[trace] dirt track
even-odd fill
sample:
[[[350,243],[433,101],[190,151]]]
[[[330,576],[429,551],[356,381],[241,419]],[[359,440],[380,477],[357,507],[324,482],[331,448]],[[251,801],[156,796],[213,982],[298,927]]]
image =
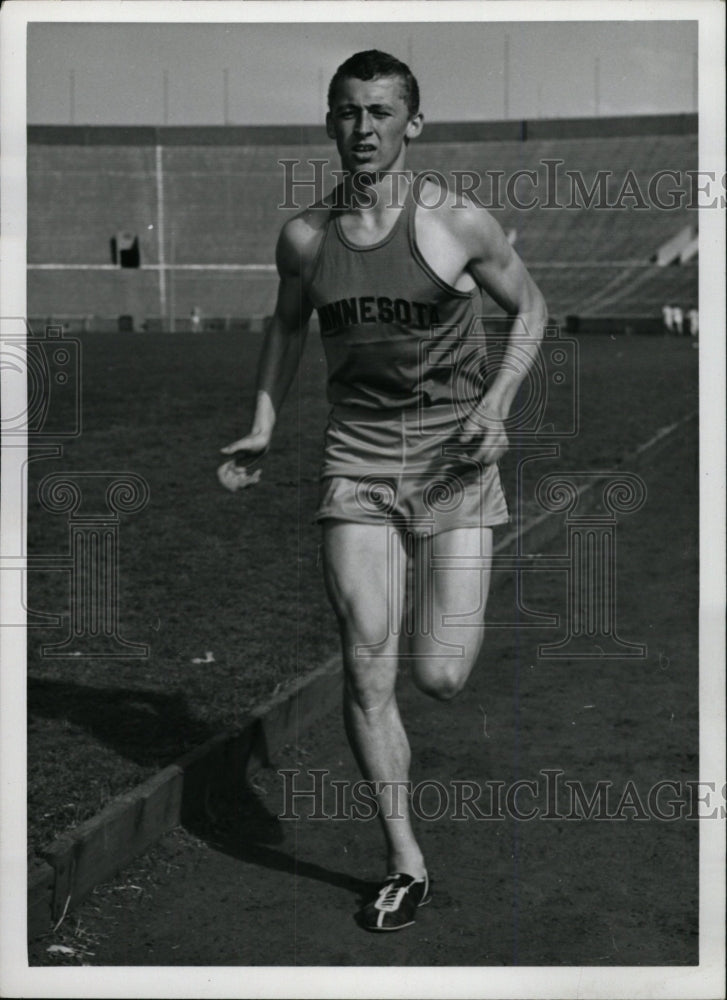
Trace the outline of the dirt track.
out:
[[[698,824],[693,820],[582,820],[450,819],[452,804],[443,818],[418,824],[434,884],[434,899],[414,926],[398,934],[372,936],[353,920],[359,898],[385,873],[376,822],[281,820],[283,779],[272,769],[258,776],[238,814],[221,815],[206,827],[170,834],[147,860],[92,896],[56,935],[33,942],[31,964],[56,964],[45,949],[55,940],[74,944],[72,928],[80,918],[92,955],[82,959],[92,965],[411,965],[476,966],[507,965],[686,965],[697,963]],[[538,780],[544,788],[543,768],[562,769],[564,780],[612,782],[611,812],[632,780],[645,806],[649,789],[659,780],[682,782],[698,778],[698,743],[696,423],[638,469],[649,491],[644,508],[618,521],[618,631],[624,639],[649,645],[647,659],[539,659],[536,645],[559,638],[557,628],[490,627],[483,655],[464,694],[453,704],[430,703],[403,678],[400,701],[413,749],[413,783],[436,779],[451,791],[452,779],[476,782]],[[358,778],[336,712],[279,759],[280,768],[327,769],[336,781]],[[540,609],[564,613],[564,573],[546,570],[527,575],[526,602]],[[493,622],[513,619],[513,588],[507,583],[491,597],[488,618]],[[533,803],[526,789],[516,803],[525,812]],[[421,802],[431,812],[437,801],[429,794]],[[565,536],[549,548],[562,553]],[[534,804],[545,808],[543,791]]]

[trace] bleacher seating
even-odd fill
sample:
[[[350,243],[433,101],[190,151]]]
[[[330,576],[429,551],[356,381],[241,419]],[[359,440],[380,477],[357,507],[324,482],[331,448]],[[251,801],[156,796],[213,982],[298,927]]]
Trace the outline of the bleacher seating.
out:
[[[311,159],[337,161],[332,145],[217,145],[207,142],[161,145],[162,177],[157,175],[157,150],[152,143],[135,144],[132,138],[107,145],[73,139],[73,130],[66,129],[64,142],[32,140],[28,148],[28,202],[29,313],[39,316],[130,315],[160,319],[158,193],[163,188],[164,259],[167,302],[184,318],[196,304],[205,316],[256,316],[271,313],[275,298],[274,245],[282,221],[295,210],[279,208],[286,196],[281,160],[298,160],[297,178],[312,178]],[[415,170],[437,170],[449,179],[456,170],[477,171],[483,178],[478,194],[507,232],[516,231],[515,245],[546,295],[552,315],[659,315],[664,301],[677,299],[686,307],[697,300],[697,268],[692,259],[682,266],[658,268],[651,264],[655,251],[683,227],[696,225],[696,213],[689,208],[685,172],[697,168],[696,134],[605,135],[542,139],[426,142],[426,129],[420,141],[411,145],[408,165]],[[515,190],[523,202],[535,195],[540,205],[530,209],[492,205],[491,171],[501,171],[505,179],[523,170],[537,171],[537,188],[526,176]],[[120,229],[138,235],[142,264],[139,271],[113,268],[110,240]],[[607,205],[584,207],[573,195],[573,183],[566,172],[578,173],[589,190],[599,170],[608,172]],[[675,170],[683,179],[680,186],[665,178],[659,189],[664,200],[675,187],[684,191],[680,206],[665,211],[652,203],[649,183],[658,170]],[[635,198],[624,196],[620,207],[612,207],[628,175],[636,181],[648,207],[635,207]],[[545,164],[559,159],[557,187],[548,193]],[[309,188],[296,191],[304,204],[313,199]],[[556,209],[543,207],[555,195]]]

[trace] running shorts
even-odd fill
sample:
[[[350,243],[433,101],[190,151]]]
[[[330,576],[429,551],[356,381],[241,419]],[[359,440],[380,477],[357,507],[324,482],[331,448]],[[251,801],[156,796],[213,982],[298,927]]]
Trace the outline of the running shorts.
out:
[[[343,407],[333,407],[326,431],[317,521],[332,519],[369,524],[389,524],[412,533],[432,535],[460,527],[491,527],[507,523],[509,515],[497,464],[485,465],[475,457],[473,448],[460,443],[460,418],[450,406],[403,409],[396,412]]]

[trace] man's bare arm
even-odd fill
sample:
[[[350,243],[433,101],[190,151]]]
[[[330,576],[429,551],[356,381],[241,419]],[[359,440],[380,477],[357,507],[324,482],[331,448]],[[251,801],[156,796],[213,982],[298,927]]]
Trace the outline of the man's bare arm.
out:
[[[465,440],[473,440],[484,432],[481,456],[487,463],[497,461],[507,449],[508,443],[504,425],[519,386],[532,365],[537,354],[548,315],[544,298],[519,257],[511,247],[500,226],[487,212],[472,206],[460,226],[470,257],[468,270],[479,286],[513,318],[508,345],[496,376],[473,414],[465,433]]]
[[[231,454],[242,451],[254,454],[266,450],[269,445],[279,412],[297,370],[305,342],[312,306],[305,292],[301,265],[305,257],[305,224],[298,218],[286,224],[281,233],[276,250],[276,261],[280,279],[276,307],[264,343],[258,368],[256,402],[251,432],[222,449],[223,454]]]

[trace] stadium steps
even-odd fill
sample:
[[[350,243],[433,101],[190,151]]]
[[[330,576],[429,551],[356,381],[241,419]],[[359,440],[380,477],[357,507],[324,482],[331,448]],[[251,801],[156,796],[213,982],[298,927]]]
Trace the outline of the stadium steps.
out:
[[[682,260],[682,255],[694,242],[696,238],[694,229],[690,224],[683,227],[670,238],[658,247],[652,259],[659,266],[663,267]]]
[[[312,180],[311,160],[331,160],[331,146],[171,146],[163,148],[164,238],[159,233],[155,147],[33,144],[28,145],[28,302],[33,315],[133,315],[140,320],[160,315],[159,259],[178,268],[166,274],[168,295],[173,290],[178,316],[187,317],[195,305],[207,316],[259,316],[271,313],[275,296],[275,273],[219,270],[215,265],[272,265],[280,222],[294,213],[284,182],[283,160],[294,161],[297,181]],[[447,177],[455,170],[479,171],[484,203],[490,195],[487,172],[497,170],[509,178],[518,170],[536,170],[540,208],[520,211],[512,205],[492,210],[506,232],[517,231],[517,251],[542,286],[553,315],[567,315],[595,301],[594,308],[659,310],[668,297],[697,298],[690,265],[679,278],[671,268],[660,268],[667,274],[636,280],[629,270],[648,263],[656,248],[695,220],[689,208],[685,172],[697,166],[697,135],[649,135],[494,142],[414,143],[409,152],[413,170],[438,170]],[[571,176],[578,172],[588,190],[601,170],[607,174],[606,198],[615,200],[629,170],[646,197],[657,170],[675,170],[682,183],[665,180],[658,192],[666,201],[669,189],[682,191],[681,205],[671,210],[633,207],[626,197],[618,208],[578,207]],[[139,235],[142,267],[137,271],[111,269],[110,239],[120,228]],[[546,163],[558,160],[556,186],[548,193]],[[32,269],[34,264],[77,265],[78,271]],[[533,185],[526,176],[516,191],[523,200],[533,194]],[[316,193],[305,185],[295,191],[306,205]],[[321,170],[325,189],[333,183],[329,165]],[[610,281],[615,295],[611,301],[601,292]],[[562,208],[543,208],[549,197]],[[192,263],[202,270],[179,270]],[[671,292],[675,282],[685,291]]]

